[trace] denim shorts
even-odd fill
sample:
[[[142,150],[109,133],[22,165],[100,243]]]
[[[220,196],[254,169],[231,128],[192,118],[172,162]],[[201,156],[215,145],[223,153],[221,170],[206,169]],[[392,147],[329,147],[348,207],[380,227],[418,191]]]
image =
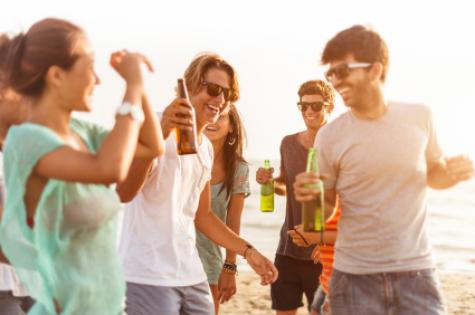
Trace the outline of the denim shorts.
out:
[[[330,284],[330,307],[333,314],[344,315],[446,315],[446,309],[441,292],[439,280],[433,269],[424,269],[422,270],[356,275],[334,270],[332,276]]]

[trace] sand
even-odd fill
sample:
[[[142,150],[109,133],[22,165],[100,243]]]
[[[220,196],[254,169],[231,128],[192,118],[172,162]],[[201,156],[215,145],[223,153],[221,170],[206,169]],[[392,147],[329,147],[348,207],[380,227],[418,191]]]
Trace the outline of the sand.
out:
[[[264,287],[260,285],[257,277],[254,273],[242,272],[238,275],[238,292],[228,303],[221,305],[220,312],[221,315],[242,315],[246,314],[259,315],[266,315],[275,314],[271,309],[271,304],[269,292],[270,290],[268,286]],[[469,274],[440,274],[443,286],[445,296],[448,307],[449,314],[454,315],[475,315],[475,275]],[[298,315],[308,314],[305,308],[299,308]]]

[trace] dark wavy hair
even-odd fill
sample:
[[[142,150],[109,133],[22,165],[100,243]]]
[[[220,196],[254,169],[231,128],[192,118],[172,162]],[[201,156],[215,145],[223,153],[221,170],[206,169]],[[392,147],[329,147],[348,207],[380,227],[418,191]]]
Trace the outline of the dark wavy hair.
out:
[[[381,82],[385,81],[389,65],[389,54],[387,46],[385,42],[377,32],[367,27],[360,25],[355,25],[336,34],[325,46],[321,59],[321,63],[325,65],[337,60],[344,59],[348,54],[352,54],[356,61],[372,63],[378,62],[382,64],[383,70],[381,77]]]
[[[307,81],[303,83],[300,87],[298,91],[299,99],[300,97],[300,101],[304,95],[321,95],[326,103],[334,105],[335,99],[335,94],[334,90],[330,84],[324,81],[320,80],[310,80],[312,81]]]
[[[25,96],[34,97],[41,95],[45,87],[45,77],[50,67],[55,65],[67,70],[72,67],[78,56],[73,54],[74,45],[80,35],[84,35],[84,31],[79,27],[65,20],[50,18],[34,23],[26,33],[21,33],[12,38],[3,35],[0,41],[0,53],[2,61],[0,64],[3,74],[1,80],[4,84],[12,88],[18,93]]]
[[[230,104],[230,108],[228,113],[231,126],[232,126],[233,131],[227,134],[223,150],[223,156],[225,168],[225,183],[220,191],[226,189],[226,195],[228,199],[234,184],[234,179],[238,163],[241,162],[247,163],[243,156],[243,151],[246,144],[246,133],[238,111],[234,104]]]

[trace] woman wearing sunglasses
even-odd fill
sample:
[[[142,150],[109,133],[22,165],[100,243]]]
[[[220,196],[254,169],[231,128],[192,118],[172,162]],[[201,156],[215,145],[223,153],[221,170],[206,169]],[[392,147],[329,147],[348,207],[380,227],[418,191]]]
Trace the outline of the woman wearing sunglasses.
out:
[[[273,179],[273,173],[273,169],[267,170],[259,168],[256,173],[256,181],[260,184],[264,184],[274,179],[276,193],[287,197],[285,220],[281,230],[279,243],[274,262],[279,272],[279,279],[271,287],[272,308],[280,315],[287,315],[296,314],[298,308],[303,306],[302,298],[305,293],[309,306],[319,285],[318,279],[321,272],[321,265],[315,265],[312,260],[311,255],[314,246],[304,248],[296,246],[286,232],[301,224],[301,204],[295,200],[293,192],[293,183],[296,175],[305,170],[307,157],[308,149],[313,146],[316,135],[319,130],[326,122],[334,106],[334,92],[331,86],[325,82],[320,80],[304,82],[300,87],[298,93],[300,99],[297,105],[306,126],[306,130],[284,137],[280,147],[281,158],[280,175]]]
[[[94,70],[94,55],[87,36],[81,28],[67,21],[58,19],[45,19],[36,23],[25,33],[3,41],[0,46],[0,51],[6,51],[6,74],[3,78],[4,84],[32,103],[28,122],[10,128],[4,144],[4,164],[7,198],[0,231],[2,249],[36,303],[28,314],[106,314],[117,315],[122,312],[125,286],[116,246],[117,215],[120,209],[119,199],[111,184],[125,179],[133,158],[152,158],[163,153],[164,145],[159,124],[148,103],[143,100],[143,81],[140,65],[148,62],[143,56],[122,51],[111,55],[111,65],[125,81],[126,87],[122,105],[117,110],[116,123],[110,132],[96,125],[71,117],[74,111],[91,112],[91,95],[99,80]]]
[[[196,228],[214,242],[237,254],[242,255],[261,278],[261,284],[273,283],[277,277],[277,272],[272,263],[249,244],[228,228],[211,210],[211,185],[213,161],[213,145],[203,133],[207,125],[216,123],[221,112],[225,110],[229,103],[238,100],[238,84],[234,70],[225,60],[214,54],[203,54],[194,59],[185,72],[184,78],[187,84],[190,100],[176,99],[167,107],[161,116],[164,138],[166,138],[166,155],[155,160],[150,159],[134,162],[128,179],[117,188],[123,201],[130,201],[126,206],[120,247],[127,284],[127,315],[146,315],[165,314],[169,315],[202,314],[211,315],[215,312],[208,282],[196,246]],[[190,128],[196,122],[198,149],[196,154],[177,155],[175,135],[170,132],[175,128]]]

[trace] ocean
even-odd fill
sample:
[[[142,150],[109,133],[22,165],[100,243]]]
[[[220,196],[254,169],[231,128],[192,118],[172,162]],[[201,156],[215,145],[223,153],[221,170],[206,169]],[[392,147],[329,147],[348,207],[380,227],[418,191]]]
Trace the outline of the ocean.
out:
[[[475,181],[473,179],[446,190],[428,190],[429,232],[432,244],[434,256],[439,272],[448,273],[468,272],[475,273]],[[259,212],[259,186],[255,181],[255,173],[258,167],[263,164],[263,161],[251,161],[250,168],[250,176],[251,194],[246,200],[242,218],[241,235],[269,258],[273,260],[279,239],[280,230],[285,217],[285,197],[275,196],[275,211],[268,213]],[[239,265],[241,270],[249,271],[250,267],[241,259]],[[279,162],[272,160],[272,164],[277,171]]]

